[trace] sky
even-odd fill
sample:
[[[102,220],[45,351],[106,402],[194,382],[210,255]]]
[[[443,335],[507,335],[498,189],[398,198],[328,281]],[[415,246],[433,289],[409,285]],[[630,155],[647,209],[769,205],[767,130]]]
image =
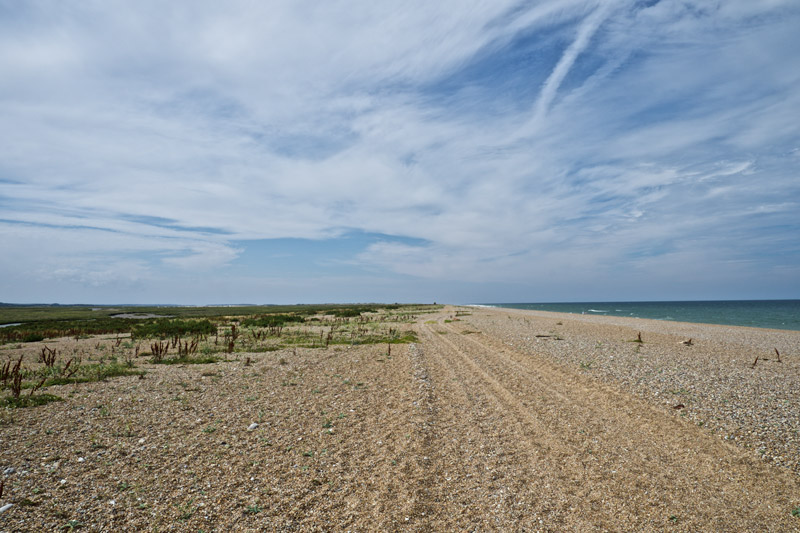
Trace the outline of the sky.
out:
[[[656,1],[514,0],[306,1],[0,0],[0,302],[190,304],[365,302],[438,302],[459,303],[800,298],[800,4],[795,0]]]

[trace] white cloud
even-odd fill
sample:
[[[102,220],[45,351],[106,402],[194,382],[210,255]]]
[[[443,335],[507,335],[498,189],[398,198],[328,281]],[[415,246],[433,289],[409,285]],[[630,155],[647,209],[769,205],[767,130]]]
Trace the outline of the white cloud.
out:
[[[614,2],[605,2],[597,7],[579,26],[575,39],[565,51],[543,85],[536,103],[533,120],[535,124],[543,120],[551,105],[561,84],[578,57],[584,50],[601,24],[605,21],[613,7]]]
[[[791,2],[738,2],[701,9],[668,0],[646,7],[636,3],[568,0],[525,5],[512,2],[413,2],[400,5],[349,2],[252,4],[126,2],[70,4],[53,2],[15,8],[19,13],[0,22],[0,134],[0,192],[3,244],[16,260],[0,261],[7,280],[23,271],[94,286],[122,281],[145,284],[197,269],[215,273],[237,262],[249,240],[279,238],[331,239],[351,230],[407,237],[424,245],[375,242],[351,259],[387,277],[393,273],[430,279],[529,283],[532,278],[589,279],[633,263],[667,283],[668,271],[654,266],[661,256],[717,268],[741,249],[741,237],[796,223],[790,208],[799,191],[794,175],[800,74],[793,33],[800,15]],[[680,246],[702,235],[707,255],[686,255]],[[772,269],[798,260],[773,258]]]

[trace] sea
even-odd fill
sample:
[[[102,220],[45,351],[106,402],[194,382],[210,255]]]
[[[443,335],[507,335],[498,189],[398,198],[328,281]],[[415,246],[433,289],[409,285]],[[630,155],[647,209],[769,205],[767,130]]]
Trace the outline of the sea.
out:
[[[656,301],[634,302],[584,302],[562,303],[496,303],[480,304],[490,307],[536,310],[578,314],[615,316],[686,322],[743,326],[775,329],[800,330],[800,300],[732,300],[728,301]]]

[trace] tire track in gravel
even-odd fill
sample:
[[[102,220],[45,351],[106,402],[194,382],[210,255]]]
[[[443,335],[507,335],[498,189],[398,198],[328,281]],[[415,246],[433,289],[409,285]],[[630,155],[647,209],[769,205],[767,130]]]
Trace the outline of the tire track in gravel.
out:
[[[379,347],[364,348],[362,354],[354,361],[340,361],[333,371],[351,377],[350,384],[363,381],[366,387],[355,394],[352,390],[342,395],[350,398],[347,405],[356,410],[345,419],[349,422],[335,432],[344,440],[333,448],[342,448],[337,457],[333,475],[336,480],[336,491],[314,490],[301,497],[290,511],[294,523],[302,529],[327,530],[310,513],[317,512],[338,518],[337,529],[388,531],[427,531],[439,496],[440,463],[436,451],[442,447],[438,442],[437,404],[420,345],[393,345],[393,356],[389,358],[379,353]]]
[[[397,483],[403,476],[397,474],[405,466],[402,460],[392,461],[407,455],[413,457],[416,440],[401,437],[412,432],[412,415],[406,406],[412,396],[412,379],[407,346],[397,345],[391,358],[377,344],[340,350],[309,363],[303,385],[312,394],[297,394],[293,401],[300,412],[313,413],[295,425],[296,434],[288,444],[295,444],[297,435],[303,434],[302,447],[281,456],[283,465],[278,470],[282,478],[273,484],[292,489],[280,498],[282,505],[273,511],[275,516],[272,528],[276,530],[327,531],[332,530],[396,530],[399,516],[407,508],[406,486]],[[310,458],[301,452],[314,451]],[[292,396],[290,389],[282,389]]]
[[[684,527],[724,529],[731,524],[745,524],[752,530],[783,530],[794,525],[786,514],[776,510],[790,505],[790,488],[798,486],[793,481],[761,464],[752,461],[731,447],[708,436],[693,426],[669,416],[638,399],[559,368],[540,358],[515,352],[494,339],[482,337],[480,341],[462,335],[453,327],[440,324],[448,335],[440,335],[427,326],[421,326],[428,345],[441,354],[440,363],[457,368],[461,379],[467,378],[487,392],[493,404],[522,437],[525,446],[517,451],[519,456],[547,468],[549,474],[556,475],[559,494],[553,499],[570,502],[567,508],[590,519],[595,529],[619,529],[621,523],[657,528],[669,526],[668,517],[679,517]],[[721,510],[713,516],[698,512],[698,508],[710,506]],[[571,522],[570,527],[583,528]]]
[[[430,373],[430,366],[425,348],[419,344],[412,344],[408,351],[411,374],[412,394],[409,407],[411,432],[405,440],[400,453],[403,457],[403,464],[398,477],[386,488],[384,501],[393,508],[394,518],[390,528],[382,527],[381,530],[406,531],[429,531],[434,528],[444,499],[447,476],[447,449],[449,444],[443,436],[453,423],[452,414],[439,398],[436,387]]]
[[[440,424],[437,401],[424,356],[423,349],[417,344],[410,346],[409,355],[411,364],[414,393],[412,407],[414,431],[411,442],[406,449],[408,461],[403,470],[404,477],[398,485],[407,502],[403,509],[401,524],[406,528],[423,530],[427,528],[439,497],[435,492],[437,488],[437,480],[441,473],[440,462],[436,456],[438,427]]]
[[[442,428],[450,431],[439,440],[462,443],[458,450],[447,450],[443,453],[457,482],[446,494],[466,495],[467,499],[447,498],[437,515],[452,518],[448,521],[431,524],[440,529],[463,529],[469,526],[483,530],[489,528],[503,530],[523,528],[538,530],[589,530],[589,524],[581,514],[576,513],[570,498],[565,497],[565,487],[579,487],[580,478],[568,477],[559,460],[567,455],[558,449],[562,446],[557,440],[544,438],[529,446],[525,422],[507,415],[514,410],[514,399],[494,383],[453,345],[445,341],[426,325],[421,325],[420,331],[431,371],[440,393],[437,398],[441,411],[447,411],[456,424]],[[539,428],[542,435],[547,436],[545,428]]]
[[[377,346],[366,349],[372,354],[359,358],[357,365],[351,367],[357,380],[363,380],[368,388],[359,393],[365,400],[356,408],[362,420],[354,429],[348,439],[348,481],[342,486],[346,493],[344,511],[352,515],[352,522],[346,526],[360,531],[366,524],[370,530],[396,531],[405,528],[405,518],[423,513],[422,503],[427,500],[422,494],[422,487],[429,486],[427,470],[420,464],[420,458],[425,455],[425,441],[419,431],[430,417],[420,409],[409,409],[409,403],[422,405],[426,403],[425,377],[415,363],[415,345],[395,345],[391,358]]]
[[[380,377],[379,389],[384,393],[380,401],[385,405],[401,405],[402,409],[393,409],[389,416],[384,416],[368,425],[368,433],[361,435],[362,445],[366,446],[370,440],[379,440],[388,445],[387,453],[394,458],[390,464],[373,464],[371,470],[378,483],[373,488],[368,521],[370,528],[383,531],[398,531],[412,529],[425,521],[429,511],[430,493],[436,482],[430,467],[431,428],[436,422],[430,381],[420,356],[421,350],[418,345],[412,344],[404,347],[395,347],[395,358],[403,358],[402,374],[391,370]],[[401,382],[403,394],[390,393],[392,382]]]

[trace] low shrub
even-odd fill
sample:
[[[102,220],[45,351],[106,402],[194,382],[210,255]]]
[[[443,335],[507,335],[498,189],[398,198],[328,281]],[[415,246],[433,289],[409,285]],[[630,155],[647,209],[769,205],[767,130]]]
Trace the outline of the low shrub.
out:
[[[248,327],[275,327],[282,326],[287,323],[296,322],[302,323],[306,321],[302,316],[283,314],[276,314],[274,315],[267,315],[243,320],[242,325]]]
[[[164,319],[140,324],[133,327],[131,332],[132,336],[138,338],[157,337],[163,339],[188,335],[202,336],[216,333],[217,329],[215,325],[207,319],[201,320],[184,320],[176,319],[174,320]]]

